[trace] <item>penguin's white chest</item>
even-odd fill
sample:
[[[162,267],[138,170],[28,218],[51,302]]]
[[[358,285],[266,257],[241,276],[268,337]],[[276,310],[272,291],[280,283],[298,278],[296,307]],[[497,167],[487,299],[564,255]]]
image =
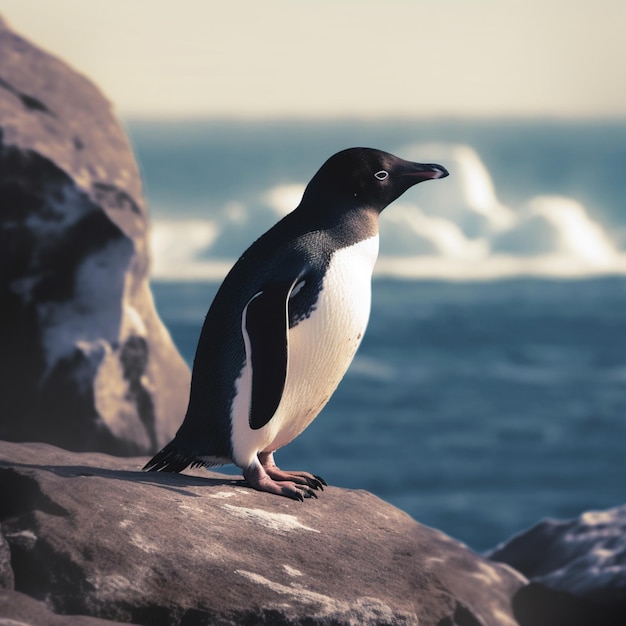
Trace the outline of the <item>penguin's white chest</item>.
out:
[[[268,425],[274,436],[266,449],[273,450],[285,445],[303,431],[317,415],[328,401],[346,372],[359,346],[367,326],[371,304],[371,281],[373,268],[378,254],[378,235],[338,251],[332,257],[315,307],[310,316],[289,330],[289,358],[285,390],[277,411]]]
[[[288,364],[284,391],[278,407],[271,420],[261,429],[253,430],[247,425],[248,410],[237,411],[240,415],[233,415],[233,453],[243,461],[260,451],[273,451],[287,444],[304,430],[317,415],[328,401],[346,372],[363,337],[369,318],[371,302],[371,281],[373,269],[378,254],[379,240],[377,235],[368,239],[338,250],[332,256],[314,308],[309,316],[288,331]],[[291,297],[295,297],[299,288],[296,284]]]

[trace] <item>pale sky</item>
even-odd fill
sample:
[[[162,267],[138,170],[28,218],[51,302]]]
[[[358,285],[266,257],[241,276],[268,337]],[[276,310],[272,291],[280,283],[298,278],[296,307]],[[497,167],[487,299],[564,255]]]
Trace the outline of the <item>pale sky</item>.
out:
[[[517,116],[626,117],[626,0],[251,0],[0,0],[0,13],[17,32],[59,56],[95,81],[123,115],[287,117],[291,116]]]

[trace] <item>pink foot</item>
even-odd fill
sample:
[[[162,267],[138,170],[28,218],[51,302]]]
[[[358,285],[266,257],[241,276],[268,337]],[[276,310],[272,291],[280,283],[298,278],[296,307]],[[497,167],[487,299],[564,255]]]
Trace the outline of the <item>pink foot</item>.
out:
[[[302,501],[306,498],[317,497],[314,490],[308,484],[285,480],[278,481],[269,476],[265,470],[261,465],[255,464],[243,470],[243,474],[246,481],[255,490],[262,491],[291,498],[292,499]]]
[[[304,471],[285,471],[278,468],[275,463],[272,452],[259,453],[258,457],[261,464],[268,476],[276,481],[289,481],[301,485],[305,485],[315,490],[319,489],[323,491],[323,487],[327,485],[326,481],[320,477]]]

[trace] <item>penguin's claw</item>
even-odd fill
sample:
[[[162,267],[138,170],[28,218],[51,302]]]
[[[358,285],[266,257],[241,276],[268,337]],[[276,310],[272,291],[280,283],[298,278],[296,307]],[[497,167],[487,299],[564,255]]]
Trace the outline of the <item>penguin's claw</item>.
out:
[[[272,493],[276,493],[290,498],[302,502],[306,499],[313,498],[317,499],[317,494],[310,488],[306,486],[292,482],[283,481],[282,483],[274,482],[279,491],[271,491]]]
[[[273,452],[258,452],[258,459],[262,468],[267,476],[274,481],[285,483],[295,483],[297,487],[312,495],[308,495],[304,497],[316,497],[311,490],[318,490],[323,491],[327,483],[323,478],[304,471],[285,471],[280,469],[274,461]]]
[[[298,484],[294,485],[299,489],[304,498],[313,498],[318,499],[318,495],[310,488],[303,485]]]
[[[291,482],[317,490],[323,491],[325,486],[327,486],[326,481],[322,478],[303,471],[284,471],[275,466],[264,467],[269,477],[278,482]]]
[[[301,492],[297,491],[293,491],[282,495],[286,495],[292,499],[297,500],[301,502],[304,502],[305,497]]]
[[[266,473],[262,467],[258,466],[253,466],[244,470],[244,477],[248,485],[254,489],[287,497],[294,500],[303,501],[308,498],[317,497],[311,486],[300,482],[285,480],[278,481]]]
[[[327,484],[321,481],[316,477],[310,478],[306,477],[307,485],[312,488],[317,490],[318,489],[322,491],[324,490],[324,485]]]
[[[309,498],[317,498],[316,490],[323,491],[327,483],[323,478],[304,471],[284,471],[277,467],[273,458],[273,453],[258,453],[258,463],[254,463],[243,470],[244,477],[249,485],[256,490],[269,492],[302,501]]]

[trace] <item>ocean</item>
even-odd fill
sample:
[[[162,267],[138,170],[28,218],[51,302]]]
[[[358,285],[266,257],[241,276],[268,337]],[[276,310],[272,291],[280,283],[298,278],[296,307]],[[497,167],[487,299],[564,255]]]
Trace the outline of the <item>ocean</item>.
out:
[[[140,164],[151,211],[154,296],[160,314],[185,359],[191,364],[202,321],[222,277],[241,252],[259,235],[298,203],[305,184],[330,154],[353,145],[375,146],[409,159],[440,163],[450,170],[450,178],[415,186],[385,211],[381,219],[381,252],[373,284],[373,301],[369,327],[353,365],[326,408],[301,436],[276,454],[279,466],[315,472],[335,486],[369,490],[400,508],[420,522],[437,528],[482,552],[545,517],[564,518],[624,503],[626,419],[626,122],[411,120],[164,121],[126,120]]]

